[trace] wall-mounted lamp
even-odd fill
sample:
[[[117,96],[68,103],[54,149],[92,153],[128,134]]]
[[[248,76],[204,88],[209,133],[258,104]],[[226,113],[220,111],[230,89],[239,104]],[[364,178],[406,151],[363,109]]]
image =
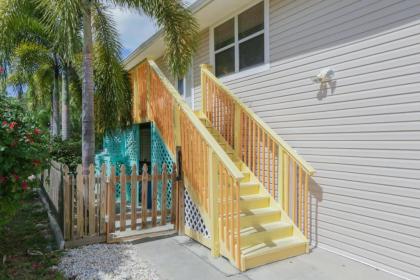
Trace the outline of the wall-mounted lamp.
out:
[[[321,84],[330,82],[334,79],[335,75],[335,71],[332,69],[328,67],[329,68],[322,69],[317,76],[312,77],[311,80],[315,83],[321,83]]]

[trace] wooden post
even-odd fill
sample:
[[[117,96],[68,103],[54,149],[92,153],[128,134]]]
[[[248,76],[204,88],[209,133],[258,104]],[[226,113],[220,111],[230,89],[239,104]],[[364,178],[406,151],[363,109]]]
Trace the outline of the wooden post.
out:
[[[137,167],[135,163],[132,167],[131,178],[131,230],[136,230],[136,223],[137,219],[136,215],[137,199]]]
[[[201,85],[202,103],[202,110],[205,115],[207,112],[207,86],[205,74],[204,75],[203,69],[210,71],[212,71],[212,66],[208,64],[202,64],[200,65],[201,69]]]
[[[179,235],[183,235],[184,233],[184,199],[185,187],[183,181],[183,176],[182,153],[181,148],[179,145],[176,149],[178,173],[177,176],[177,205],[176,226],[176,231],[177,229]]]
[[[167,207],[166,203],[167,199],[166,200],[167,192],[167,186],[168,182],[167,177],[167,167],[166,163],[164,163],[162,169],[162,181],[161,200],[161,225],[166,225],[167,211]]]
[[[84,187],[82,170],[82,166],[78,164],[77,169],[76,185],[77,195],[76,199],[77,207],[77,236],[81,238],[84,234]]]
[[[219,200],[218,193],[219,195],[218,186],[219,179],[218,176],[218,169],[217,160],[211,148],[208,148],[208,175],[209,173],[208,180],[208,186],[210,191],[209,195],[210,205],[210,217],[211,223],[210,227],[211,235],[211,250],[212,256],[216,257],[220,256],[220,251],[219,230],[218,226],[219,226],[218,199]]]
[[[141,203],[142,207],[141,217],[142,227],[143,229],[147,227],[147,202],[148,181],[148,172],[147,174],[148,168],[146,164],[143,165],[142,180],[142,199]]]
[[[125,231],[126,229],[126,169],[124,163],[120,168],[120,231]]]
[[[177,169],[175,162],[173,165],[171,176],[172,187],[171,194],[171,223],[174,224],[175,224],[176,218],[176,210],[178,206],[177,205],[177,191],[178,187],[177,184],[177,177],[176,179]]]
[[[63,221],[63,225],[64,239],[66,240],[70,240],[71,238],[71,224],[72,226],[71,220],[72,222],[71,209],[73,204],[72,193],[72,189],[71,182],[69,174],[68,175],[69,170],[67,165],[64,165],[63,170]]]
[[[277,154],[278,158],[277,162],[278,172],[277,171],[278,177],[278,184],[277,189],[278,197],[278,201],[283,209],[284,209],[284,201],[283,203],[285,185],[284,184],[283,177],[284,171],[283,169],[284,165],[283,156],[284,156],[282,147],[281,146],[277,144],[278,149]],[[274,150],[273,152],[273,157],[274,155]],[[274,169],[274,164],[273,167]]]

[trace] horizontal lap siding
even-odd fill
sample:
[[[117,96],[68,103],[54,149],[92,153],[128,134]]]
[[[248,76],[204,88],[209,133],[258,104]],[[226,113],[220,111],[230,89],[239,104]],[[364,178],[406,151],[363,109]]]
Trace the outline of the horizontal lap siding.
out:
[[[231,81],[225,84],[308,161],[313,165],[317,173],[311,185],[311,211],[312,242],[349,255],[381,268],[411,279],[420,279],[420,47],[420,1],[398,0],[339,1],[335,0],[270,0],[270,70]],[[200,107],[198,64],[208,63],[208,31],[202,34],[194,70],[196,108]],[[310,79],[328,65],[336,71],[336,86],[323,92]]]
[[[200,110],[201,108],[201,71],[200,64],[209,64],[209,29],[205,29],[205,30],[201,32],[199,36],[200,40],[199,41],[197,51],[194,57],[193,62],[193,70],[194,92],[194,110]]]

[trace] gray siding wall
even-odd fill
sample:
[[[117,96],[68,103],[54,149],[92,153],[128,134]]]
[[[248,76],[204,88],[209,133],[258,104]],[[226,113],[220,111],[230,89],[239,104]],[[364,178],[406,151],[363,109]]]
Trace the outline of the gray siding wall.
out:
[[[411,279],[420,279],[420,2],[412,0],[403,1],[391,0],[338,1],[330,0],[270,0],[270,70],[228,82],[225,84],[308,161],[317,169],[317,175],[311,183],[311,210],[312,244],[339,252],[375,266]],[[332,67],[336,72],[336,83],[323,90],[309,79],[325,67]],[[208,63],[208,34],[202,36],[195,63]],[[196,109],[200,107],[199,72],[196,65],[194,73]]]
[[[199,36],[200,38],[198,46],[198,49],[193,61],[193,70],[194,92],[194,110],[201,110],[201,81],[200,72],[201,70],[200,65],[209,63],[209,30],[208,28],[201,32]]]

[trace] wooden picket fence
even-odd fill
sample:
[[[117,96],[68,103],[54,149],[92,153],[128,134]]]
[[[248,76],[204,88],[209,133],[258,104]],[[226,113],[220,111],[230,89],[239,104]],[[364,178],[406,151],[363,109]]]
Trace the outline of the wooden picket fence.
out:
[[[44,171],[44,189],[50,201],[56,208],[66,247],[70,247],[103,242],[117,242],[127,240],[175,233],[180,227],[179,203],[183,198],[177,178],[177,168],[175,163],[172,167],[172,171],[168,172],[167,164],[162,164],[162,172],[158,173],[158,166],[154,166],[151,174],[148,173],[148,166],[143,164],[142,171],[139,175],[135,164],[131,168],[132,172],[127,174],[126,167],[122,164],[117,177],[115,166],[112,166],[108,177],[106,173],[107,167],[104,164],[96,175],[94,165],[90,165],[88,175],[83,175],[81,165],[77,167],[76,174],[70,173],[67,166],[53,163],[50,169]],[[167,209],[167,198],[170,190],[171,207]],[[121,193],[117,199],[117,189]]]

